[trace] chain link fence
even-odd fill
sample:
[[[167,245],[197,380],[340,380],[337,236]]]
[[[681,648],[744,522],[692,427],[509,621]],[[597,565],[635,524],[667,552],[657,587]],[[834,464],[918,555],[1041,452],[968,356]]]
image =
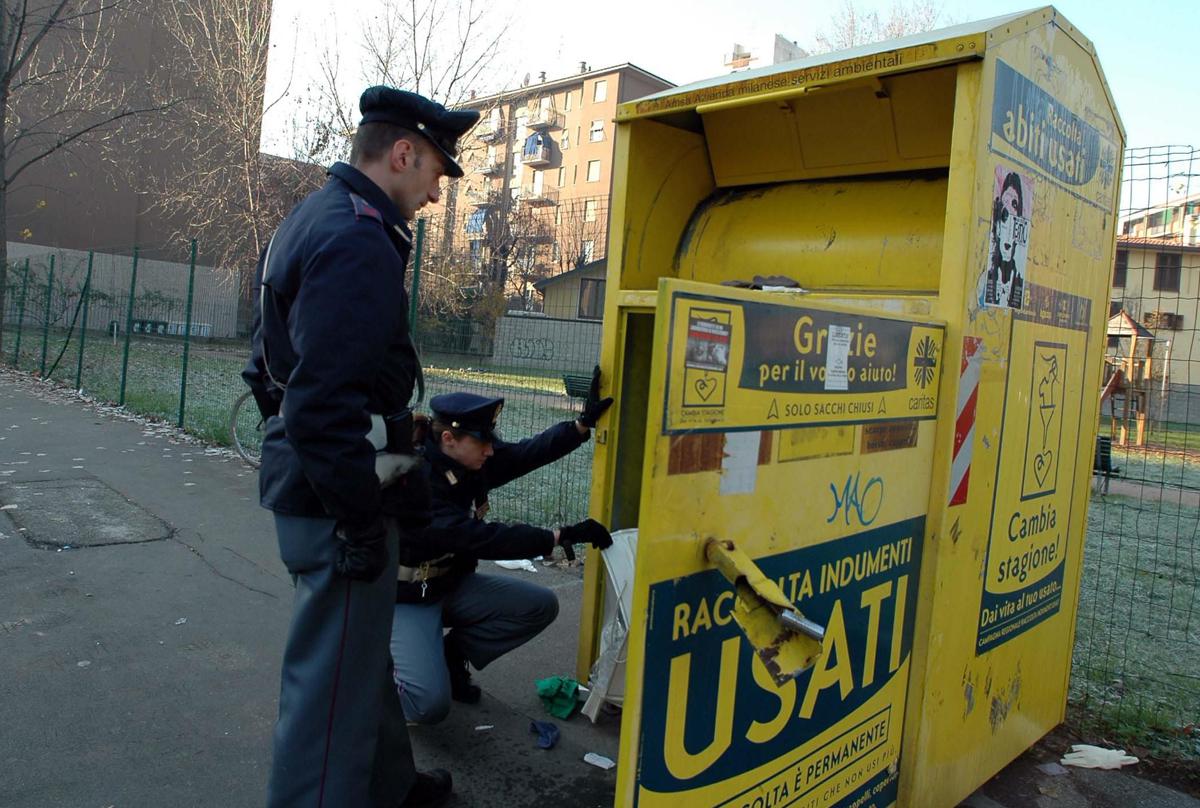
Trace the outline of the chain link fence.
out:
[[[1200,334],[1197,329],[1200,306],[1200,186],[1197,182],[1198,149],[1175,146],[1131,149],[1126,153],[1105,362],[1106,372],[1099,430],[1101,440],[1111,441],[1111,466],[1120,471],[1091,498],[1071,688],[1074,721],[1115,741],[1188,756],[1200,755],[1200,520]]]
[[[206,440],[227,446],[234,405],[245,389],[239,375],[247,359],[251,310],[246,279],[192,263],[147,260],[137,247],[97,252],[13,247],[8,274],[2,362],[12,367],[67,384],[89,396],[173,423]],[[484,292],[490,287],[475,269],[449,271],[451,264],[440,252],[442,219],[421,221],[422,254],[409,263],[416,303],[409,309],[426,370],[426,400],[442,392],[465,391],[506,398],[500,433],[509,441],[528,437],[577,414],[581,402],[567,393],[567,381],[577,385],[599,360],[600,319],[553,318],[525,309],[523,296]],[[563,460],[496,491],[492,498],[492,518],[553,526],[575,522],[585,517],[591,464],[590,442]],[[509,299],[521,308],[507,311]]]

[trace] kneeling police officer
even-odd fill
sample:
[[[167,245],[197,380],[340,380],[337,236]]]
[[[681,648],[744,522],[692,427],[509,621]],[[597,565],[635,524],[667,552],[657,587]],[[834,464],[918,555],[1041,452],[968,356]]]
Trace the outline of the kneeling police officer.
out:
[[[413,448],[410,401],[421,384],[421,369],[409,332],[405,271],[413,238],[407,224],[423,205],[438,201],[442,176],[462,177],[456,158],[458,138],[479,120],[477,111],[451,111],[421,96],[387,87],[371,87],[360,97],[361,118],[348,163],[333,164],[326,185],[302,201],[282,223],[259,261],[260,302],[250,363],[243,373],[267,419],[260,477],[261,504],[274,512],[281,556],[297,587],[285,654],[267,804],[280,808],[430,806],[448,798],[452,780],[446,771],[416,773],[404,718],[390,675],[388,645],[394,604],[398,540],[429,520],[428,479]]]
[[[431,476],[433,511],[432,522],[401,545],[391,643],[397,689],[408,721],[429,725],[445,718],[452,699],[473,704],[480,699],[480,689],[472,683],[468,663],[478,670],[537,635],[557,617],[558,601],[552,590],[514,577],[476,573],[477,560],[529,558],[551,554],[554,547],[586,542],[601,550],[613,543],[607,529],[593,519],[551,530],[528,525],[484,521],[490,491],[565,456],[582,445],[613,399],[599,397],[599,371],[597,367],[589,397],[578,420],[562,422],[533,437],[511,444],[500,439],[495,430],[505,400],[466,393],[441,394],[430,401],[433,421],[424,449]]]

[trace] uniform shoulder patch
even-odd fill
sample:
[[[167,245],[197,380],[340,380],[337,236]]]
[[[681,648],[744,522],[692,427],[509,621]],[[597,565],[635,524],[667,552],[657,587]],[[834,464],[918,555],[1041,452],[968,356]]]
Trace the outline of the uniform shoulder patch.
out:
[[[349,195],[355,212],[356,218],[370,218],[376,220],[382,225],[384,222],[382,215],[378,209],[371,205],[362,197],[356,193],[350,192]]]

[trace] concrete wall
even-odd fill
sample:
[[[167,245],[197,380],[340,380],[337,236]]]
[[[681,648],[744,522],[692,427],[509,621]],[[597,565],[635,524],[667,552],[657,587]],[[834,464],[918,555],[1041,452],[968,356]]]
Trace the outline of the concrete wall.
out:
[[[498,321],[493,358],[497,364],[525,368],[535,368],[552,371],[586,373],[591,371],[599,359],[601,340],[601,321],[566,320],[547,317],[507,316]]]

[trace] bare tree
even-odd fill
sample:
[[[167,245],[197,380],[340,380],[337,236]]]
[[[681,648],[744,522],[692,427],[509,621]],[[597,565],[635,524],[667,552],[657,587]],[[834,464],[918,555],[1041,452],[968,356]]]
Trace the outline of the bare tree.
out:
[[[878,11],[865,11],[853,0],[844,0],[842,6],[832,15],[828,28],[816,34],[814,52],[818,53],[844,49],[877,42],[934,29],[942,20],[942,9],[931,0],[914,0],[910,3],[895,2],[882,17]]]
[[[114,67],[113,34],[117,18],[128,11],[128,4],[115,0],[4,0],[0,14],[0,224],[7,233],[8,192],[25,171],[52,155],[101,145],[115,136],[124,120],[169,109],[173,102],[155,98],[148,85],[134,83]],[[0,238],[0,343],[2,339],[7,281],[7,238]]]
[[[248,274],[275,226],[297,200],[321,183],[323,171],[306,161],[296,161],[260,154],[260,142],[270,29],[270,3],[263,0],[177,0],[161,6],[163,26],[179,46],[181,57],[175,77],[188,89],[180,115],[160,131],[160,136],[191,159],[175,166],[174,174],[161,178],[160,205],[179,218],[188,232],[200,234],[217,263],[230,278]],[[319,142],[313,141],[309,148],[319,152]]]
[[[556,264],[559,272],[569,271],[604,257],[608,223],[608,197],[599,196],[576,198],[564,201],[557,212],[555,234],[558,247]]]
[[[502,43],[510,28],[510,19],[501,17],[495,5],[474,0],[383,0],[360,34],[362,58],[348,60],[360,66],[355,83],[349,86],[343,64],[347,50],[334,30],[319,47],[317,80],[296,93],[295,141],[311,144],[309,150],[327,161],[345,158],[358,121],[357,95],[366,85],[385,84],[416,92],[449,106],[458,106],[492,85],[489,74],[503,50]]]
[[[383,0],[372,22],[363,29],[365,48],[369,61],[366,71],[368,76],[377,81],[417,92],[449,106],[460,104],[486,83],[485,73],[493,63],[510,25],[509,20],[498,18],[495,4],[476,0]]]

